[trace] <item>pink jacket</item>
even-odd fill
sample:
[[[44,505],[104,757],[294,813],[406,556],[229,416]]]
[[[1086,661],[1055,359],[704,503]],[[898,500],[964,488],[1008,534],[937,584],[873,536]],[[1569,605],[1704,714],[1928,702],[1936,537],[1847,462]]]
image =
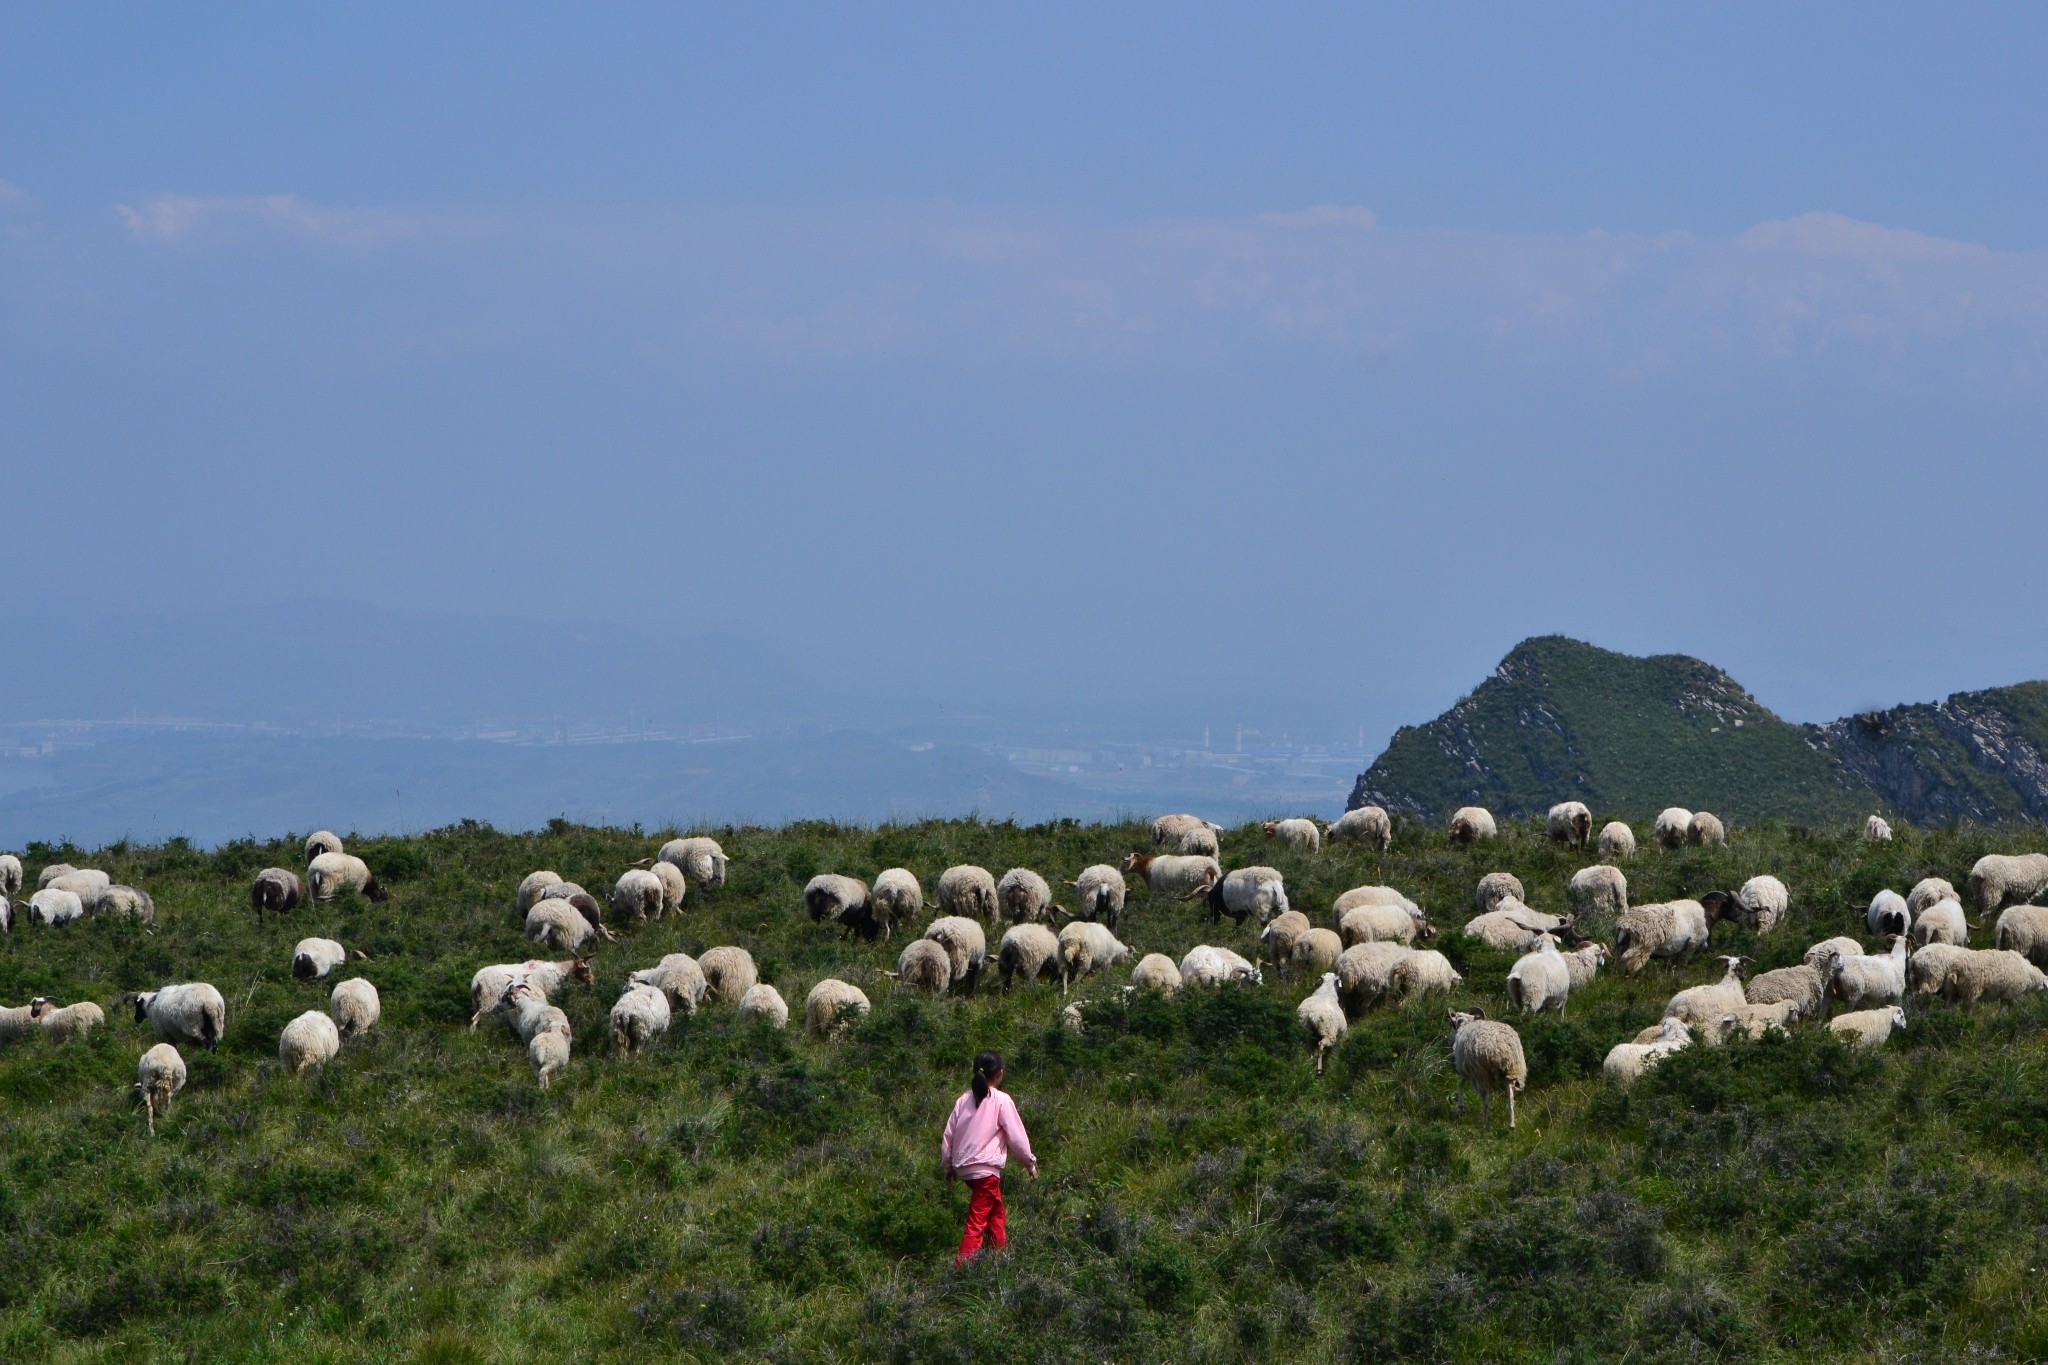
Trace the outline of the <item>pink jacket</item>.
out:
[[[970,1182],[1000,1174],[1011,1152],[1035,1175],[1038,1165],[1014,1101],[1003,1091],[992,1088],[978,1107],[971,1089],[960,1096],[945,1126],[941,1152],[943,1168]]]

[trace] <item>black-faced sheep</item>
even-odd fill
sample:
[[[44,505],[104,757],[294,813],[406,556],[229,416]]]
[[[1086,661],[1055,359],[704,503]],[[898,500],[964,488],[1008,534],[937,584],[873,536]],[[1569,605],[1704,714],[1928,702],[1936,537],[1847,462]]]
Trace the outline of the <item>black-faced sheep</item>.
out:
[[[260,871],[252,881],[250,892],[251,909],[259,916],[265,912],[282,913],[297,908],[305,899],[304,885],[297,874],[287,869],[271,867]]]
[[[343,842],[339,836],[330,831],[320,830],[308,836],[304,844],[304,855],[308,865],[323,854],[341,854],[346,852]]]
[[[309,865],[307,880],[315,901],[331,901],[342,889],[351,889],[373,902],[381,903],[388,900],[388,894],[361,858],[345,853],[326,852],[315,857]]]
[[[1227,915],[1241,926],[1248,917],[1255,917],[1262,927],[1275,915],[1289,909],[1282,873],[1264,865],[1234,870],[1203,888],[1188,895],[1185,899],[1206,899],[1212,923]]]
[[[157,1039],[173,1043],[192,1043],[211,1050],[218,1046],[225,1030],[225,1002],[220,992],[208,983],[183,983],[133,996],[136,1023],[148,1022]]]

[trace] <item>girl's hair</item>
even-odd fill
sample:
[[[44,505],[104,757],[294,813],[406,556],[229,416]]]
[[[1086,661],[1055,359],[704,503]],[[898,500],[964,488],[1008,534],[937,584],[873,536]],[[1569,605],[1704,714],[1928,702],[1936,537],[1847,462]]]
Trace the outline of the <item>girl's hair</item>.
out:
[[[987,1096],[991,1088],[992,1080],[1004,1070],[1003,1059],[999,1053],[992,1051],[983,1051],[974,1057],[972,1083],[972,1089],[977,1108]]]

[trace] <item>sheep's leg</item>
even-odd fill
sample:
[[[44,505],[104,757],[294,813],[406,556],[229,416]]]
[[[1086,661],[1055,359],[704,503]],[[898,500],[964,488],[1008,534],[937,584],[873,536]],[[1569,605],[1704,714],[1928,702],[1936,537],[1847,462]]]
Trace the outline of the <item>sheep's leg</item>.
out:
[[[1465,1080],[1460,1074],[1456,1098],[1456,1106],[1458,1111],[1461,1115],[1465,1109]]]
[[[1511,1130],[1516,1127],[1515,1093],[1516,1088],[1510,1084],[1507,1088],[1507,1097]]]

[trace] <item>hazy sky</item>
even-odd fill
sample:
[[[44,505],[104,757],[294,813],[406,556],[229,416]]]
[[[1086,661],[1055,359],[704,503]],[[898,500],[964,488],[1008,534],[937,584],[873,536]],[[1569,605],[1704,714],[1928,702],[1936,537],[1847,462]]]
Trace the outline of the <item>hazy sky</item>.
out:
[[[1180,712],[1371,737],[1441,709],[1523,635],[1560,630],[1615,648],[1700,653],[1798,720],[2048,673],[2038,540],[2048,496],[2048,9],[2010,6],[1425,7],[1171,6],[720,7],[681,14],[475,6],[38,8],[0,18],[0,447],[16,535],[0,574],[10,611],[228,611],[317,597],[425,614],[595,616],[671,633],[742,617],[824,669],[913,675],[971,707],[1083,718],[1173,697]]]

